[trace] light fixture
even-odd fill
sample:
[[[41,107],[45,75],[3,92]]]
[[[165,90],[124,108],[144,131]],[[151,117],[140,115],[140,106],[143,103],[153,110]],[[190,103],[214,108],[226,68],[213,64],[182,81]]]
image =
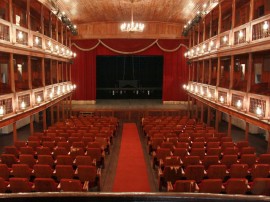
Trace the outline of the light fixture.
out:
[[[236,103],[236,107],[239,109],[242,109],[242,101],[240,100],[239,99]]]
[[[219,96],[221,97],[219,99],[220,103],[224,104],[225,100],[223,96]]]
[[[208,91],[207,96],[210,100],[212,97],[212,96],[210,92],[211,91]]]
[[[131,22],[129,23],[125,23],[121,24],[121,27],[120,28],[122,32],[142,32],[144,29],[145,25],[142,23],[140,23],[136,22],[136,24],[133,20],[133,1],[135,0],[131,0]]]
[[[21,110],[24,110],[26,107],[26,105],[24,101],[22,101],[20,105]]]
[[[200,91],[201,96],[205,95],[204,94],[204,91],[202,87]]]
[[[48,41],[48,47],[51,47],[52,44],[51,41]]]
[[[73,84],[73,89],[75,90],[77,86],[75,85],[77,84]]]
[[[22,31],[19,31],[18,34],[18,39],[21,40],[23,39],[23,35]]]
[[[195,86],[195,93],[198,93],[198,88],[199,87]]]
[[[5,110],[3,105],[1,105],[0,108],[0,121],[2,119],[5,113]]]
[[[256,113],[259,118],[263,116],[263,112],[261,106],[257,106],[256,111]]]
[[[224,36],[223,39],[223,41],[225,44],[228,40],[227,36]]]
[[[60,91],[60,85],[57,90],[57,95],[59,96],[61,92]]]
[[[264,21],[263,28],[264,31],[267,31],[269,29],[269,25],[267,21]]]
[[[64,85],[62,88],[62,93],[65,93],[66,90]]]
[[[39,103],[40,105],[41,99],[41,97],[39,96],[38,95],[36,100],[38,105]]]
[[[244,35],[242,31],[243,30],[240,30],[238,35],[240,40],[241,39],[242,39]]]
[[[187,87],[185,83],[183,86],[183,89],[186,89]]]
[[[73,55],[74,58],[78,55],[74,52]]]
[[[49,95],[50,99],[53,99],[53,93],[52,91]]]
[[[35,44],[38,45],[40,40],[39,39],[38,37],[35,37]]]

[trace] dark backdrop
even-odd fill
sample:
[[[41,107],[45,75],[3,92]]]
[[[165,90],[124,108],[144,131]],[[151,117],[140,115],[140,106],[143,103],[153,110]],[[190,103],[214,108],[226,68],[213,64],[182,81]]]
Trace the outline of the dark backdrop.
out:
[[[140,99],[162,99],[163,67],[163,56],[149,56],[127,55],[121,55],[119,56],[97,56],[96,60],[97,64],[96,74],[97,86],[97,99]]]

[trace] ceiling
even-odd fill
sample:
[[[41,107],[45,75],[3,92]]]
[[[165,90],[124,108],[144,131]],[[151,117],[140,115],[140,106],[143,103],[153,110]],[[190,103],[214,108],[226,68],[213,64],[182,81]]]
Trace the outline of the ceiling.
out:
[[[153,22],[179,23],[183,24],[186,23],[195,16],[198,10],[202,9],[202,5],[209,2],[209,0],[134,0],[133,4],[130,0],[63,0],[40,0],[41,2],[45,3],[51,2],[57,9],[58,7],[60,11],[64,11],[74,24],[80,24],[100,22],[117,22],[130,21],[131,17],[131,8],[133,5],[134,13],[134,21]]]

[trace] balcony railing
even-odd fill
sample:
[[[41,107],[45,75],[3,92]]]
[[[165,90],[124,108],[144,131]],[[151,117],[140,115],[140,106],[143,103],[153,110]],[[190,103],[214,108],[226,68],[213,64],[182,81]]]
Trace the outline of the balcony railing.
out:
[[[74,85],[71,84],[71,82],[62,82],[64,83],[59,83],[31,90],[28,90],[10,94],[2,95],[0,97],[0,106],[3,106],[4,110],[4,114],[3,118],[7,118],[17,113],[23,112],[30,109],[34,107],[40,106],[60,97],[68,94],[74,90]],[[56,93],[54,92],[57,91]]]
[[[73,57],[73,54],[69,47],[66,46],[57,41],[42,34],[22,27],[11,23],[2,19],[0,19],[0,44],[5,44],[9,45],[13,48],[17,46],[23,48],[30,49],[33,47],[38,49],[41,51],[45,52],[65,58],[69,59]]]
[[[227,47],[235,48],[239,45],[243,45],[243,46],[247,45],[261,42],[263,40],[270,40],[270,14],[254,20],[248,23],[244,24],[229,31],[224,32],[205,41],[195,46],[190,48],[186,56],[191,59],[194,58],[207,55],[208,54],[217,51],[222,50],[222,48]],[[195,50],[202,50],[199,52]]]
[[[221,106],[225,106],[233,110],[237,110],[241,112],[260,119],[270,118],[270,107],[269,109],[270,101],[270,97],[268,96],[261,95],[250,93],[245,93],[240,91],[232,90],[204,84],[190,81],[186,88],[186,90],[190,93]],[[207,93],[200,93],[199,89],[203,89],[204,92],[206,91]]]

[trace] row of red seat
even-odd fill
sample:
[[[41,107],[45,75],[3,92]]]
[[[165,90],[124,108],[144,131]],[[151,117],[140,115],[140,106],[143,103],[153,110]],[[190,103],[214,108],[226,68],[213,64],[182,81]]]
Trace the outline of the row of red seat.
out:
[[[241,193],[259,193],[249,188],[247,184],[251,185],[256,182],[258,178],[262,178],[269,179],[270,169],[270,154],[264,154],[258,157],[257,156],[253,147],[250,147],[247,141],[241,141],[237,143],[232,142],[232,138],[223,133],[219,133],[212,128],[207,126],[203,123],[196,123],[196,119],[190,119],[186,117],[179,118],[165,117],[150,117],[142,119],[142,126],[148,141],[149,152],[152,156],[154,169],[158,165],[159,187],[160,191],[165,187],[173,188],[177,187],[176,182],[182,184],[189,182],[189,188],[198,187],[192,191],[215,193],[239,193],[239,190],[230,188],[239,182],[239,187],[243,186]],[[203,188],[206,183],[219,182],[219,185],[213,185],[219,191],[211,191],[211,188],[207,189]],[[163,129],[166,124],[170,124],[170,128]],[[241,183],[245,184],[242,186]]]
[[[97,126],[99,121],[105,122],[104,127],[100,124],[99,128],[104,130],[102,133],[110,134],[111,138],[114,134],[118,123],[117,119],[110,117],[100,117],[93,121],[92,117],[74,117],[63,122],[59,122],[44,133],[36,133],[28,138],[28,142],[16,142],[14,146],[9,146],[5,147],[5,152],[1,155],[0,174],[0,185],[2,192],[54,191],[84,191],[94,187],[98,192],[100,189],[100,177],[101,171],[100,167],[104,167],[104,162],[105,150],[109,155],[110,138],[101,136],[94,134],[95,136],[86,135],[89,129]]]

